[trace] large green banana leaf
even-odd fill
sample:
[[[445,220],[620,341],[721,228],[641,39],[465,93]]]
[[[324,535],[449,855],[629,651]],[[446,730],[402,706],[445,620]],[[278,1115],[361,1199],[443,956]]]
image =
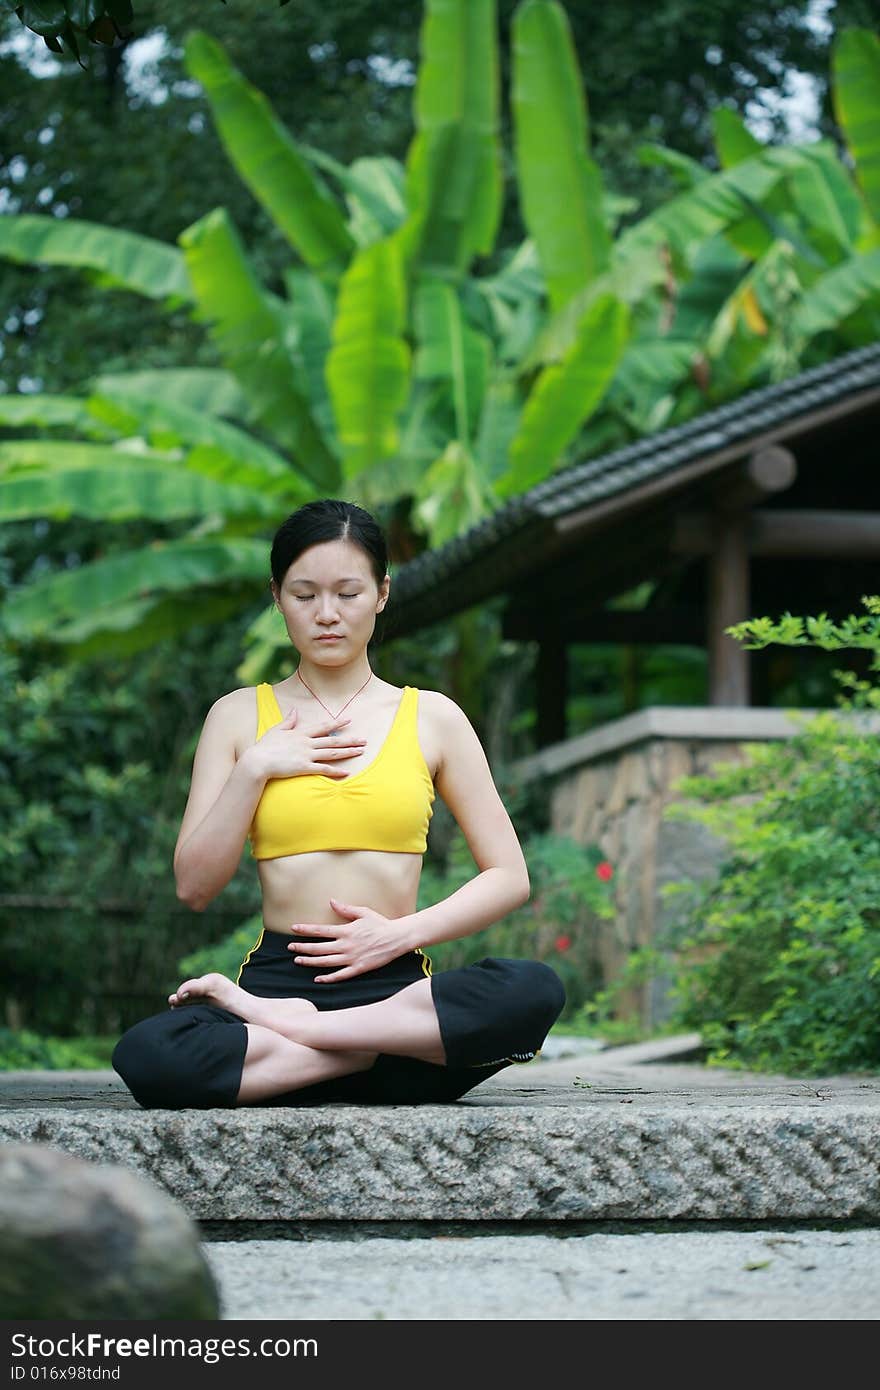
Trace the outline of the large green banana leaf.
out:
[[[678,268],[679,308],[692,298],[706,301],[699,317],[709,323],[718,304],[711,282],[715,268],[701,269],[700,259],[719,234],[728,235],[740,252],[756,257],[765,253],[779,236],[789,240],[820,269],[824,261],[800,235],[801,218],[809,217],[809,188],[817,202],[816,219],[826,227],[825,238],[853,234],[855,213],[851,188],[843,170],[831,170],[829,149],[823,146],[772,150],[747,159],[720,174],[709,176],[621,235],[615,244],[612,270],[575,296],[562,311],[551,317],[519,366],[527,372],[539,364],[558,362],[573,345],[580,317],[600,295],[609,291],[631,306],[637,323],[654,302],[660,313],[669,271],[664,258],[667,245],[673,249]],[[730,265],[719,268],[723,280],[735,280],[739,272],[732,252]],[[698,336],[690,325],[676,323],[676,336],[687,339]],[[770,203],[792,213],[786,224],[767,210]],[[796,202],[783,185],[794,185],[794,175],[805,174],[795,191]],[[747,225],[753,229],[742,246],[740,234]],[[824,182],[815,184],[817,171]],[[731,293],[731,282],[723,293]]]
[[[739,280],[725,300],[717,307],[713,322],[704,333],[701,364],[708,401],[722,400],[742,389],[769,362],[768,349],[772,344],[775,352],[782,340],[780,333],[773,334],[765,312],[777,289],[792,272],[793,252],[789,242],[777,241],[772,243],[765,254]]]
[[[614,243],[611,269],[573,297],[562,310],[551,316],[531,353],[521,365],[526,371],[538,363],[558,363],[576,340],[580,322],[592,303],[608,293],[635,309],[651,300],[652,293],[662,295],[672,268],[685,282],[693,271],[694,261],[709,239],[741,221],[744,214],[765,199],[789,171],[803,164],[803,157],[797,149],[771,149],[728,170],[710,176],[680,194],[621,234]],[[671,254],[673,266],[666,264]]]
[[[0,520],[11,521],[33,518],[66,519],[73,516],[113,522],[143,518],[164,522],[213,514],[236,517],[278,519],[278,501],[253,489],[231,486],[188,470],[153,467],[133,462],[123,467],[93,467],[83,470],[68,468],[41,472],[31,469],[0,476]]]
[[[665,336],[629,342],[607,395],[608,404],[627,421],[632,429],[640,435],[663,427],[674,406],[676,388],[691,374],[700,346],[693,340]]]
[[[118,389],[135,391],[144,396],[152,396],[172,405],[178,405],[205,414],[245,420],[249,413],[248,400],[234,376],[222,368],[186,368],[180,367],[118,373],[102,373],[92,378],[91,386],[96,395],[111,395]]]
[[[763,147],[761,142],[749,131],[742,118],[728,107],[717,107],[711,114],[714,141],[721,169],[729,169],[761,153]]]
[[[110,433],[105,425],[90,412],[87,402],[80,398],[38,394],[0,395],[0,425],[19,428],[33,426],[46,429],[63,428],[73,428],[83,433],[103,437]]]
[[[405,320],[405,287],[399,247],[395,236],[358,251],[340,283],[332,347],[326,363],[326,376],[334,408],[346,479],[351,479],[381,464],[396,452],[398,441],[398,417],[407,397],[410,353],[403,335]]]
[[[411,213],[402,231],[404,255],[432,273],[462,274],[475,255],[487,255],[492,250],[501,210],[498,69],[495,0],[426,0],[421,39],[421,58],[415,96],[415,135],[407,156],[407,201]]]
[[[626,306],[612,295],[603,295],[591,305],[581,322],[575,342],[560,363],[545,367],[532,389],[523,410],[518,430],[509,447],[510,468],[495,484],[496,494],[506,497],[525,490],[555,470],[564,451],[602,400],[615,374],[627,343],[629,316]]]
[[[791,206],[784,179],[777,186],[764,196],[759,205],[751,204],[754,212],[730,223],[726,229],[727,239],[741,253],[754,261],[767,252],[780,229],[779,219]],[[718,107],[711,114],[715,147],[721,170],[728,170],[760,155],[765,146],[751,133],[740,115],[728,107]],[[776,226],[771,225],[771,214],[778,221]]]
[[[667,245],[679,265],[689,266],[695,253],[707,239],[738,221],[747,205],[745,199],[759,204],[787,173],[802,161],[801,153],[793,149],[780,147],[766,150],[761,154],[714,175],[675,197],[620,235],[614,247],[614,262],[618,268],[625,269],[639,256],[652,249],[657,253]]]
[[[225,209],[217,209],[180,234],[201,319],[208,320],[210,333],[230,371],[234,373],[250,402],[250,420],[263,426],[291,456],[295,467],[319,488],[333,491],[339,478],[338,463],[321,436],[285,341],[282,317],[260,285]]]
[[[775,243],[785,242],[791,245],[802,260],[818,269],[826,268],[828,255],[835,259],[841,254],[840,249],[818,225],[813,226],[808,217],[806,227],[792,197],[793,176],[781,181],[762,204],[743,194],[743,205],[750,210],[751,216],[729,226],[726,234],[733,246],[752,261],[757,261],[768,252]],[[821,252],[814,243],[821,245]]]
[[[173,469],[180,466],[179,456],[147,448],[139,441],[116,442],[112,446],[102,443],[87,443],[77,440],[14,439],[0,442],[0,472],[6,475],[36,471],[58,472],[69,469],[81,471],[92,467],[125,470],[134,465],[141,464],[154,468]]]
[[[469,285],[492,306],[499,300],[514,309],[526,298],[540,300],[545,292],[545,283],[536,247],[533,241],[527,238],[507,256],[501,268],[493,274],[467,280],[464,285]]]
[[[398,481],[398,496],[415,491],[422,476],[427,468],[443,451],[448,440],[448,427],[443,415],[448,395],[445,383],[432,381],[426,382],[413,379],[406,410],[400,425],[398,452],[394,461],[394,468]]]
[[[850,28],[842,31],[835,41],[832,53],[832,89],[835,114],[855,164],[856,176],[874,223],[880,225],[880,36],[866,29]]]
[[[247,82],[230,61],[222,45],[199,30],[188,34],[184,47],[187,70],[203,86],[222,141],[234,167],[295,250],[314,269],[346,264],[354,245],[340,208],[322,183],[315,176],[290,135],[273,112],[265,96]]]
[[[758,260],[768,252],[774,241],[788,240],[803,258],[821,267],[834,263],[850,253],[862,230],[863,216],[862,203],[832,144],[822,141],[789,149],[792,165],[782,180],[759,201],[746,192],[742,194],[744,206],[751,210],[750,214],[728,226],[726,233],[732,245],[753,260]],[[724,125],[729,128],[739,119],[727,110]],[[743,129],[749,140],[753,138]]]
[[[669,334],[676,339],[699,342],[708,331],[718,311],[718,306],[729,298],[747,268],[748,262],[731,244],[725,235],[718,235],[707,240],[695,258],[690,278],[682,285],[675,298],[673,319],[669,327]]]
[[[821,333],[837,327],[865,306],[874,306],[878,336],[880,336],[880,247],[852,258],[822,275],[805,291],[793,310],[793,330],[808,340]]]
[[[205,453],[211,452],[219,462],[223,457],[228,461],[224,480],[245,485],[261,486],[278,479],[286,484],[292,495],[299,493],[304,501],[315,494],[306,481],[298,477],[284,457],[249,433],[226,421],[129,386],[123,378],[117,378],[116,384],[109,386],[103,396],[96,393],[90,400],[92,410],[99,413],[105,407],[122,412],[122,422],[128,434],[146,434],[157,448],[174,448],[180,445],[202,446]],[[191,454],[186,463],[193,466]],[[213,472],[212,476],[221,477],[221,472]]]
[[[832,264],[852,254],[863,228],[861,200],[831,142],[824,141],[801,147],[804,162],[793,170],[787,182],[795,210],[799,214],[803,236]],[[880,88],[878,88],[878,108],[880,108]]]
[[[491,343],[486,336],[474,330],[465,320],[456,288],[446,282],[424,278],[415,287],[413,317],[417,347],[413,373],[418,380],[441,379],[449,385],[453,404],[456,436],[462,445],[467,444],[478,421],[489,375]]]
[[[429,468],[420,482],[413,512],[427,534],[431,546],[439,547],[479,522],[496,504],[487,484],[483,470],[468,447],[457,440],[451,440],[441,456]]]
[[[442,381],[420,382],[412,377],[406,407],[397,422],[397,446],[385,459],[347,480],[346,496],[369,510],[398,502],[400,498],[414,495],[425,471],[444,449],[452,427],[448,385]]]
[[[244,654],[235,672],[242,684],[253,685],[266,680],[277,679],[277,657],[279,652],[290,649],[290,639],[281,616],[272,603],[268,604],[250,624],[243,635]]]
[[[0,616],[5,631],[13,638],[54,638],[59,625],[77,620],[79,638],[85,636],[92,618],[96,632],[125,621],[123,616],[112,617],[115,609],[130,602],[208,587],[243,586],[257,594],[261,585],[269,586],[269,542],[239,537],[233,540],[157,541],[141,549],[96,560],[77,568],[45,577],[7,595]],[[199,606],[195,601],[191,606],[197,614]]]
[[[566,13],[554,0],[526,0],[515,12],[513,23],[513,77],[512,102],[515,121],[515,153],[521,204],[525,224],[537,247],[545,277],[552,311],[557,311],[609,266],[611,241],[604,221],[602,180],[598,167],[588,154],[586,105]]]
[[[343,190],[349,211],[348,231],[358,246],[365,246],[390,234],[401,226],[406,217],[405,170],[398,160],[390,156],[362,157],[347,166],[316,148],[303,146],[301,151],[313,164],[333,175]]]
[[[799,156],[786,179],[766,196],[757,208],[748,196],[756,214],[732,225],[727,231],[732,244],[755,260],[767,252],[774,239],[787,238],[800,247],[802,255],[805,241],[821,252],[832,264],[849,252],[860,233],[862,217],[861,203],[833,145],[824,141],[795,147]],[[712,118],[717,152],[722,168],[729,169],[760,154],[763,147],[747,128],[741,117],[727,107],[714,111]]]
[[[640,163],[647,167],[659,167],[665,169],[675,180],[679,187],[688,190],[710,176],[710,171],[697,160],[690,156],[653,142],[645,142],[638,147],[636,152]]]
[[[322,280],[311,272],[290,266],[282,273],[289,298],[281,303],[280,310],[289,331],[285,335],[288,350],[296,366],[298,380],[304,383],[311,413],[334,456],[338,456],[339,449],[334,415],[325,376],[326,360],[332,345],[333,324],[336,306],[330,291]]]
[[[74,218],[62,219],[43,215],[25,214],[0,216],[0,256],[18,263],[52,265],[86,268],[100,272],[105,285],[129,290],[155,300],[190,301],[191,293],[184,258],[177,248],[141,235]]]
[[[69,660],[87,661],[91,658],[128,657],[153,648],[157,643],[178,638],[195,626],[218,625],[242,612],[243,598],[240,588],[234,586],[229,590],[198,590],[188,594],[184,600],[177,594],[157,598],[135,599],[120,603],[111,601],[96,609],[55,625],[50,633],[40,634],[55,645],[60,655]]]
[[[520,373],[527,376],[547,365],[561,362],[576,342],[584,317],[598,300],[609,295],[627,305],[631,313],[633,329],[640,318],[656,319],[662,311],[661,305],[671,273],[662,246],[648,243],[631,251],[625,260],[613,263],[610,269],[577,294],[557,313],[550,316],[525,348],[524,355],[517,364]]]
[[[508,468],[510,445],[519,425],[522,407],[520,393],[513,373],[496,371],[491,378],[484,402],[475,444],[475,453],[488,484],[493,484]]]
[[[356,158],[349,167],[349,182],[347,192],[351,234],[360,246],[379,239],[401,227],[406,218],[406,172],[402,162],[389,156]]]
[[[495,275],[465,279],[462,289],[472,316],[479,322],[485,322],[485,329],[495,345],[495,360],[508,366],[520,363],[531,348],[544,321],[545,284],[534,242],[526,238]],[[486,308],[481,312],[474,300],[478,297]]]

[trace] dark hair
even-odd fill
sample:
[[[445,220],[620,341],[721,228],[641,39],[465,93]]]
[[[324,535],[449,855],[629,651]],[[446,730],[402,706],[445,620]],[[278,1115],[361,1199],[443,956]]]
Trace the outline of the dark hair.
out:
[[[381,586],[388,569],[387,545],[381,527],[370,513],[356,504],[338,499],[324,498],[306,503],[286,519],[278,529],[272,542],[270,564],[273,579],[279,588],[291,564],[306,550],[314,545],[337,540],[348,540],[361,547],[368,557],[377,586]]]

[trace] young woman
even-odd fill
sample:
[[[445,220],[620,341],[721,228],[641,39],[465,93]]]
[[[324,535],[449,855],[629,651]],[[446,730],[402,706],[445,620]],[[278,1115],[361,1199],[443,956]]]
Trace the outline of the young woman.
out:
[[[374,675],[367,646],[390,589],[384,538],[371,514],[348,502],[326,498],[301,507],[278,529],[271,547],[272,594],[299,660],[293,672],[278,684],[237,689],[217,700],[208,713],[195,753],[191,786],[173,859],[178,896],[196,911],[202,911],[234,876],[248,837],[259,868],[264,927],[234,981],[215,973],[184,981],[170,997],[168,1010],[136,1024],[117,1042],[112,1063],[142,1106],[175,1108],[319,1102],[421,1103],[454,1100],[509,1063],[532,1060],[564,1005],[563,985],[550,967],[535,961],[489,958],[467,967],[434,973],[424,948],[478,931],[527,901],[530,883],[521,848],[473,728],[457,704],[439,692],[397,688]],[[445,900],[417,911],[418,883],[435,793],[443,799],[463,832],[479,871]]]

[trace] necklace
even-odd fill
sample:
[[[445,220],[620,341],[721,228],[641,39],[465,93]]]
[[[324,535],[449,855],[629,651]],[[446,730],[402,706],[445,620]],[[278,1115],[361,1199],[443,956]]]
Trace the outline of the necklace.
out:
[[[339,712],[335,714],[330,710],[305,681],[298,668],[296,674],[298,678],[303,685],[328,714],[333,720],[338,719],[343,712],[366,687],[373,675],[372,671],[364,683],[345,704]]]

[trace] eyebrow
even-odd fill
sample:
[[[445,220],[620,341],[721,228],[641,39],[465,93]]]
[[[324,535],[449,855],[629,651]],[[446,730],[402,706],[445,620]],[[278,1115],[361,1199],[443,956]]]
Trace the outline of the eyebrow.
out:
[[[349,577],[341,578],[333,582],[339,584],[363,583],[364,579],[360,576]],[[315,580],[302,577],[297,577],[288,581],[292,584],[305,584],[317,587]]]

